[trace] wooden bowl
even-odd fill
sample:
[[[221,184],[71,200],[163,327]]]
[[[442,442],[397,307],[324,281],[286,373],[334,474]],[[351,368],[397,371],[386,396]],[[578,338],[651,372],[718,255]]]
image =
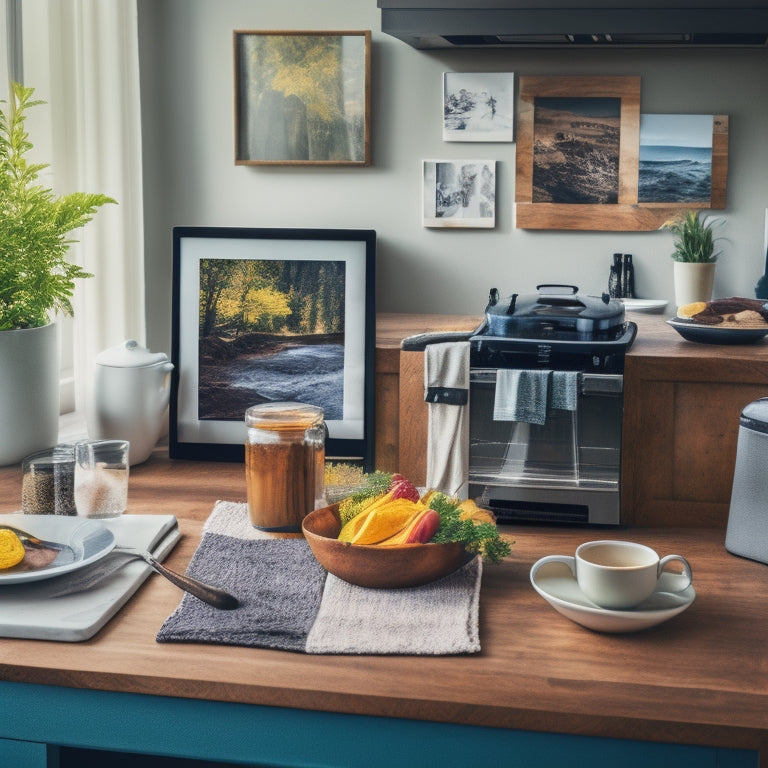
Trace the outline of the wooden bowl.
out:
[[[462,543],[436,544],[411,544],[383,547],[372,545],[355,545],[337,540],[341,525],[338,512],[338,503],[309,513],[304,519],[302,526],[305,537],[315,557],[328,572],[350,583],[367,588],[400,588],[417,586],[436,580],[453,572],[468,562],[474,556],[465,550]]]

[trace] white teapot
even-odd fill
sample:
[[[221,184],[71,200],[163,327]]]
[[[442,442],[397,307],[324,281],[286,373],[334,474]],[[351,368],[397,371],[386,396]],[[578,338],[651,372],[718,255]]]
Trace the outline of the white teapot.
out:
[[[149,457],[159,438],[164,425],[170,394],[170,373],[174,368],[164,353],[153,353],[141,346],[134,340],[128,340],[117,346],[106,350],[97,355],[95,362],[95,380],[93,408],[88,417],[88,435],[94,439],[123,439],[130,441],[129,458],[130,465],[142,463]]]

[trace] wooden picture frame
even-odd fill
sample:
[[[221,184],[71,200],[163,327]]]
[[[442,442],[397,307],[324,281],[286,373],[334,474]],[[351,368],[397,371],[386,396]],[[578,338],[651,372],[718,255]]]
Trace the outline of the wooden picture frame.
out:
[[[235,165],[370,166],[370,31],[257,31],[235,30],[233,34],[235,84]]]
[[[640,76],[582,77],[520,76],[519,83],[516,165],[515,227],[526,229],[612,231],[653,231],[682,210],[692,207],[724,208],[727,170],[728,116],[714,116],[713,124],[712,195],[708,205],[693,206],[689,203],[638,203],[638,192],[640,111]],[[592,178],[578,189],[578,174],[561,172],[559,176],[574,184],[574,189],[557,190],[550,200],[545,198],[551,187],[537,183],[537,168],[545,178],[552,167],[538,160],[547,151],[555,158],[558,148],[545,131],[550,131],[567,150],[570,142],[579,151],[591,141],[595,141],[598,157],[608,157],[610,161],[601,167],[610,182],[605,185],[605,199],[581,201],[577,199],[579,191],[596,196],[603,190]],[[545,125],[542,110],[549,109],[553,115],[558,101],[575,103],[575,110],[584,109],[569,121],[565,117],[566,109]],[[595,119],[603,132],[595,128],[590,118],[580,119],[594,105],[605,104],[608,117]],[[537,132],[544,133],[548,140],[543,141]],[[615,113],[610,111],[616,104],[619,108]],[[537,126],[537,101],[539,122]]]
[[[326,457],[361,463],[367,472],[373,470],[375,315],[375,231],[367,230],[174,227],[173,236],[172,381],[170,403],[169,454],[171,458],[236,461],[244,460],[245,410],[252,405],[270,401],[295,401],[323,407],[327,428]]]

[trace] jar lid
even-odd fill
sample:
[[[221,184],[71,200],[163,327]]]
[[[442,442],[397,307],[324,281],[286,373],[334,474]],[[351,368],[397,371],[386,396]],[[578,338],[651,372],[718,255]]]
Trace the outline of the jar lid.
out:
[[[65,464],[70,464],[74,465],[74,444],[59,444],[53,447],[31,454],[24,458],[22,462],[23,472],[26,472],[33,468],[42,469],[47,466],[51,466]]]
[[[111,367],[145,367],[169,361],[166,353],[153,353],[148,349],[139,345],[136,340],[126,340],[121,344],[103,351],[96,356],[95,360],[96,364]]]
[[[246,426],[270,430],[288,430],[305,429],[322,424],[324,415],[322,408],[311,405],[293,402],[271,402],[251,406],[246,410],[245,419]]]

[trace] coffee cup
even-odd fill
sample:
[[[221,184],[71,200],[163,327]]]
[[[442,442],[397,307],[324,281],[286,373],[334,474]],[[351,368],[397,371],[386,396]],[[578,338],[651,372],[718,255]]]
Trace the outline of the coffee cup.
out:
[[[570,568],[583,594],[599,607],[617,610],[634,608],[648,598],[657,589],[660,576],[671,563],[678,563],[682,572],[673,574],[666,580],[664,592],[682,592],[692,583],[692,570],[687,560],[680,555],[672,554],[662,558],[651,548],[639,543],[614,540],[600,540],[582,543],[577,549],[574,557],[556,555],[544,558],[542,562],[563,562]]]

